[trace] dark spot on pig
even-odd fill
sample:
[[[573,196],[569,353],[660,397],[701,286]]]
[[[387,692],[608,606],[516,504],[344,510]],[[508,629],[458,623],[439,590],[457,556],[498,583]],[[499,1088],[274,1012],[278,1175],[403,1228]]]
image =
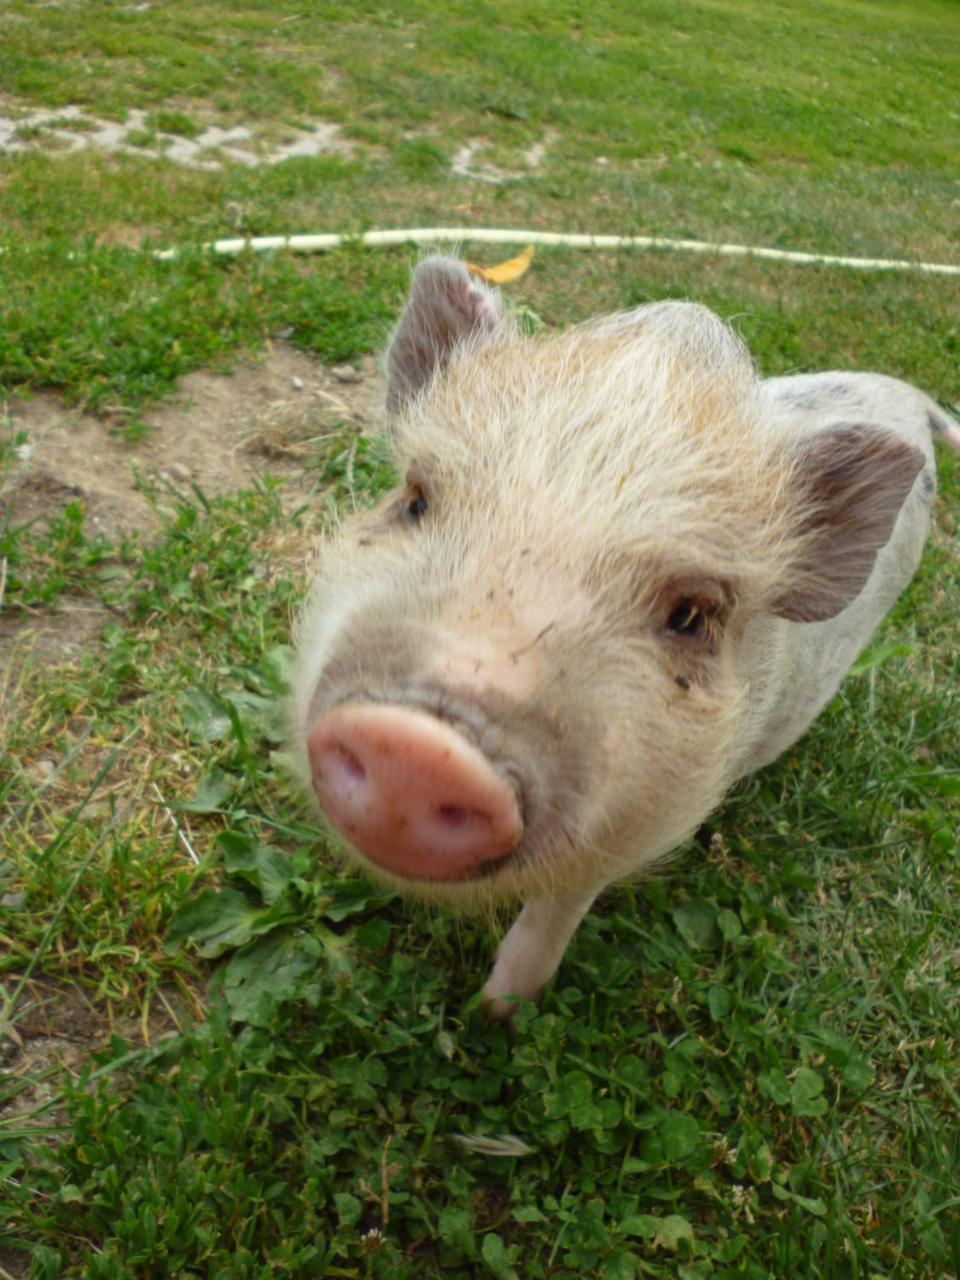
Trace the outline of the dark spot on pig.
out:
[[[935,491],[935,481],[932,473],[928,471],[923,471],[921,478],[921,494],[924,500],[931,501]]]
[[[510,658],[515,665],[519,658],[534,648],[556,624],[552,621],[540,631],[536,637],[525,646],[510,653]]]
[[[950,424],[948,420],[932,410],[927,413],[927,424],[932,433],[946,435]]]
[[[682,690],[690,690],[690,680],[684,675],[678,673],[675,677],[675,682]]]
[[[843,382],[832,382],[819,385],[815,388],[788,390],[783,393],[783,399],[796,408],[814,411],[838,404],[848,402],[857,395],[855,390]]]

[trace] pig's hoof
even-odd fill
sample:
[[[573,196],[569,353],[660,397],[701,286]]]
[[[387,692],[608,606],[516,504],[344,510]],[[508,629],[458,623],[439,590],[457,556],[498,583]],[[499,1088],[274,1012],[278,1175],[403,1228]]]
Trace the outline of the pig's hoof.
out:
[[[539,996],[539,991],[527,993],[520,991],[515,992],[495,982],[492,976],[482,990],[484,1012],[490,1021],[499,1021],[512,1025],[515,1014],[525,1001],[535,1003]]]
[[[489,1020],[511,1024],[518,1005],[515,1000],[496,998],[490,998],[485,995],[483,1004],[484,1012]]]

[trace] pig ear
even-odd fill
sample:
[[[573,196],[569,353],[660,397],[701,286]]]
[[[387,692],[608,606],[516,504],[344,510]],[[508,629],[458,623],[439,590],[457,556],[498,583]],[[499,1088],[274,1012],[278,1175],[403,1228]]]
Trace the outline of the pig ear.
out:
[[[501,319],[501,305],[498,293],[470,275],[458,260],[435,255],[421,262],[415,271],[408,303],[397,326],[387,357],[388,380],[387,407],[391,414],[397,414],[411,397],[415,396],[446,363],[455,347],[466,339],[492,331]]]
[[[792,621],[823,621],[836,615],[852,601],[867,582],[878,552],[890,537],[896,518],[925,460],[920,451],[891,433],[851,424],[821,431],[805,442],[793,480],[803,514],[801,530],[809,539],[807,551],[796,575],[796,583],[773,602],[773,612]]]

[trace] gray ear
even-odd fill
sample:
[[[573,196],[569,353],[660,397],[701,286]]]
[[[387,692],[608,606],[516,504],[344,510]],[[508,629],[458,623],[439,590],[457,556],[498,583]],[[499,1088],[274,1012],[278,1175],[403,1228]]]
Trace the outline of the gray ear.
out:
[[[900,510],[925,460],[922,452],[892,433],[857,425],[841,426],[821,431],[804,442],[794,482],[801,513],[801,532],[809,536],[809,547],[794,584],[773,603],[773,612],[793,621],[823,621],[836,615],[858,595],[871,573],[878,551],[887,543]]]
[[[498,293],[470,275],[461,262],[451,258],[434,255],[420,263],[415,270],[408,302],[395,331],[387,356],[388,383],[387,408],[391,416],[400,412],[409,399],[417,394],[446,363],[455,347],[472,336],[492,331],[501,318],[501,305]]]

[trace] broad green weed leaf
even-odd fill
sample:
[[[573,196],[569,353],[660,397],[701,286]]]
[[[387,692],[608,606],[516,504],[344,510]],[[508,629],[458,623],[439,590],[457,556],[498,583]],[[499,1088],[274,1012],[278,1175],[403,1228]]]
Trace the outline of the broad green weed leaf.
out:
[[[511,1265],[506,1247],[500,1236],[491,1232],[484,1236],[481,1248],[481,1256],[492,1274],[505,1280],[515,1280],[517,1273]]]
[[[209,814],[223,811],[231,794],[237,789],[237,779],[215,767],[203,776],[197,786],[193,800],[174,806],[182,811],[197,814]]]
[[[892,641],[878,644],[867,649],[853,664],[850,669],[849,674],[855,676],[862,674],[882,664],[892,658],[911,655],[916,651],[913,645]]]
[[[733,1006],[733,997],[730,991],[724,987],[715,986],[710,989],[707,996],[707,1005],[712,1021],[721,1021],[729,1014]]]
[[[720,934],[717,924],[717,909],[714,904],[703,899],[690,899],[676,908],[673,913],[673,919],[678,931],[690,947],[712,949],[719,944]]]
[[[293,663],[294,653],[293,648],[288,645],[274,645],[263,655],[260,668],[268,683],[270,692],[279,695],[283,694],[288,687]]]
[[[612,1252],[604,1265],[601,1275],[602,1280],[634,1280],[638,1273],[632,1255],[625,1250],[617,1249]]]
[[[441,1210],[437,1223],[437,1234],[442,1242],[459,1247],[470,1257],[476,1257],[476,1247],[473,1235],[473,1217],[464,1209],[450,1204]]]
[[[191,737],[198,741],[208,743],[222,740],[230,731],[231,721],[229,708],[221,701],[200,689],[187,691],[181,698],[180,709],[184,725]]]
[[[167,932],[166,943],[168,947],[188,939],[197,944],[202,954],[208,958],[213,958],[232,948],[241,946],[254,937],[268,931],[286,918],[287,913],[253,905],[240,890],[228,887],[221,890],[205,888],[195,897],[183,903],[175,913]]]
[[[332,882],[325,886],[329,901],[322,912],[325,918],[338,923],[352,915],[365,911],[372,906],[377,907],[389,902],[395,895],[393,891],[375,886],[364,878],[357,877]]]
[[[816,1038],[823,1048],[827,1061],[840,1072],[843,1082],[849,1087],[856,1090],[863,1090],[873,1082],[874,1072],[868,1060],[852,1043],[841,1036],[827,1029],[822,1029]]]
[[[869,1061],[860,1053],[854,1051],[844,1065],[841,1073],[843,1081],[848,1087],[858,1092],[866,1090],[874,1081],[875,1073]]]
[[[792,1108],[797,1116],[821,1116],[827,1109],[827,1102],[822,1096],[824,1085],[823,1077],[817,1072],[807,1067],[801,1067],[792,1081],[790,1093]]]
[[[352,1227],[358,1222],[362,1213],[362,1205],[360,1200],[351,1194],[339,1192],[334,1194],[334,1202],[341,1225],[345,1227]]]
[[[724,940],[729,942],[735,940],[741,936],[743,931],[739,916],[731,910],[724,908],[717,913],[716,923]]]
[[[785,1106],[790,1102],[791,1094],[790,1084],[784,1072],[779,1067],[758,1073],[757,1085],[760,1092],[779,1106]]]
[[[659,1226],[659,1219],[652,1215],[634,1214],[628,1216],[621,1221],[619,1229],[621,1234],[636,1237],[647,1240],[652,1240],[656,1234]]]
[[[695,1119],[687,1114],[677,1112],[669,1114],[660,1128],[659,1133],[666,1159],[672,1163],[682,1160],[694,1152],[699,1142],[699,1128]]]
[[[675,1253],[682,1248],[692,1249],[694,1242],[694,1234],[693,1227],[687,1219],[679,1215],[670,1215],[660,1220],[656,1235],[653,1242],[655,1248],[659,1246]]]
[[[949,1256],[946,1238],[939,1222],[936,1217],[925,1215],[917,1217],[916,1230],[917,1238],[925,1253],[941,1265],[949,1263]]]
[[[295,873],[295,867],[292,859],[278,850],[262,844],[253,837],[237,831],[226,831],[217,836],[217,843],[224,853],[224,865],[227,872],[246,881],[258,889],[267,905],[275,903],[289,887]]]
[[[316,973],[322,957],[322,947],[314,936],[285,929],[278,929],[236,952],[228,963],[224,977],[224,992],[234,1020],[248,1022],[255,1026],[268,1026],[278,1005],[284,1001],[297,998],[301,992],[303,979]]]
[[[355,927],[353,936],[357,946],[361,947],[369,951],[380,951],[386,948],[391,936],[391,927],[388,921],[381,916],[377,916],[367,920]]]
[[[535,1205],[532,1204],[528,1205],[519,1206],[512,1210],[512,1215],[515,1221],[521,1223],[542,1222],[547,1220],[545,1214]]]
[[[761,1142],[759,1146],[747,1157],[747,1165],[750,1175],[754,1182],[759,1183],[769,1181],[774,1169],[774,1159],[770,1148],[765,1142]]]
[[[546,1099],[546,1112],[549,1118],[565,1117],[575,1129],[586,1129],[597,1126],[601,1117],[593,1100],[593,1085],[588,1075],[580,1070],[574,1070],[562,1077],[556,1091]]]

